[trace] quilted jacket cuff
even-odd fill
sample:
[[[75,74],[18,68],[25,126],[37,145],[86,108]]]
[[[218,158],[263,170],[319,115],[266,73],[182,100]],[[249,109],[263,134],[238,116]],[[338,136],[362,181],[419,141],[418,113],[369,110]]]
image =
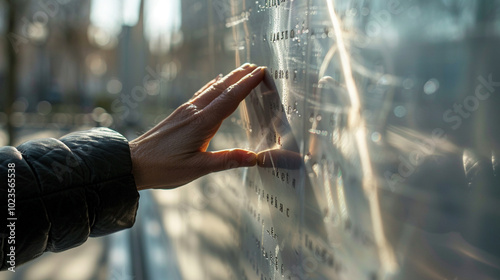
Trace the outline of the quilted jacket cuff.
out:
[[[132,165],[128,141],[120,134],[112,130],[105,128],[97,128],[87,131],[74,133],[66,136],[61,139],[70,149],[74,151],[75,156],[85,161],[85,164],[90,170],[85,179],[90,182],[88,196],[97,195],[93,198],[86,198],[89,202],[90,236],[100,236],[112,233],[126,228],[130,228],[134,223],[138,206],[139,196],[132,173]],[[74,144],[75,149],[71,148]]]
[[[45,251],[59,252],[75,247],[85,242],[89,236],[99,236],[109,234],[130,227],[134,224],[138,205],[139,196],[132,173],[132,164],[128,142],[121,134],[106,128],[99,128],[90,130],[72,133],[59,139],[40,139],[27,142],[17,147],[0,147],[0,176],[6,183],[9,164],[15,164],[16,200],[15,222],[16,236],[15,244],[16,266],[39,256]],[[0,227],[0,270],[6,270],[10,245],[8,239],[9,234],[6,224],[7,204],[0,206],[0,218],[4,226]],[[7,201],[7,184],[0,184],[0,195]]]

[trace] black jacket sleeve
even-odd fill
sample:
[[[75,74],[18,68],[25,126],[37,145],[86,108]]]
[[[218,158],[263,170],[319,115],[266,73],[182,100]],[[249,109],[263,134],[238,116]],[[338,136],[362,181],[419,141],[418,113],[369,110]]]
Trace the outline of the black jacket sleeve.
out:
[[[58,252],[72,248],[84,243],[89,236],[101,236],[131,227],[134,223],[138,205],[139,195],[133,178],[130,151],[127,140],[117,132],[103,128],[73,133],[59,139],[44,139],[26,142],[16,148],[9,146],[0,148],[0,233],[1,241],[0,270],[6,270],[13,264],[8,262],[14,259],[16,266],[35,258],[47,251]],[[13,258],[12,248],[16,254]]]

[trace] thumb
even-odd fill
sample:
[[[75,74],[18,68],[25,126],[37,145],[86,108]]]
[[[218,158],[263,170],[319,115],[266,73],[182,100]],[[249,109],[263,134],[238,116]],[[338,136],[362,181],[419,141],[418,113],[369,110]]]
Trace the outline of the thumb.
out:
[[[256,165],[257,161],[257,157],[256,153],[247,150],[239,149],[234,149],[232,150],[225,150],[213,152],[208,152],[204,153],[205,158],[204,163],[208,173],[221,171],[241,167],[248,167]]]

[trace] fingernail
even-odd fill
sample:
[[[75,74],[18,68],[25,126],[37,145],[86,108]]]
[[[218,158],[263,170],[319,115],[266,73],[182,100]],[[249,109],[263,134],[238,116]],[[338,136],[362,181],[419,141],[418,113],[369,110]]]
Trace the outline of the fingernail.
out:
[[[253,76],[254,76],[262,72],[267,68],[265,67],[259,67],[255,69],[251,74]]]
[[[246,63],[242,65],[241,66],[242,69],[246,69],[250,67],[252,65],[250,63]]]
[[[217,75],[215,79],[215,81],[217,81],[221,79],[221,77],[222,79],[224,75],[221,73]]]

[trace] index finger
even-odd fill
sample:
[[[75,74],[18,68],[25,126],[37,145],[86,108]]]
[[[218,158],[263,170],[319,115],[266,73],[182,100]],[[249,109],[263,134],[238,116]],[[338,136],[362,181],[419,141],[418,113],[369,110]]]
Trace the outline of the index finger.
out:
[[[230,86],[237,82],[255,69],[257,65],[247,63],[234,70],[223,78],[217,81],[207,88],[197,96],[193,98],[190,102],[195,105],[199,108],[204,108],[209,104],[222,93]]]
[[[222,77],[223,79],[223,74],[219,74],[218,76],[210,81],[206,84],[200,89],[196,92],[190,100],[192,101],[193,100],[206,90],[211,86],[221,79]]]
[[[226,118],[234,112],[238,106],[253,89],[263,80],[265,72],[266,67],[258,67],[251,73],[247,75],[237,82],[230,86],[212,102],[205,108],[206,113],[208,114],[207,118],[219,122]]]

